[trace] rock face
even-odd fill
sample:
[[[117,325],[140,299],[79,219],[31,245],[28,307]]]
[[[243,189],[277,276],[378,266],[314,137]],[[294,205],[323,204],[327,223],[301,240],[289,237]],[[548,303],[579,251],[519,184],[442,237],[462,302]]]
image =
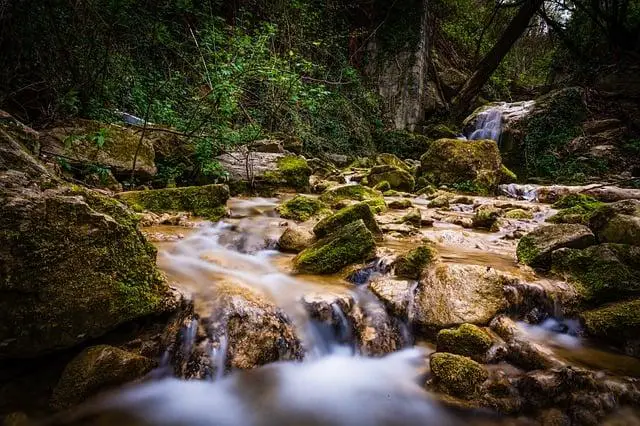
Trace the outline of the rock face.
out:
[[[118,197],[129,205],[133,210],[138,211],[147,210],[158,213],[169,211],[188,211],[195,215],[204,217],[211,220],[218,220],[227,213],[225,204],[229,197],[229,188],[225,185],[217,185],[213,184],[211,185],[139,191],[130,191],[118,194]]]
[[[486,193],[494,191],[499,183],[502,163],[498,147],[495,141],[489,140],[468,141],[455,139],[441,139],[434,142],[429,149],[421,158],[420,174],[429,181],[437,185],[444,185],[465,184],[474,187],[477,191]]]
[[[281,236],[278,242],[278,246],[281,251],[287,252],[298,253],[312,245],[315,241],[315,237],[313,233],[301,227],[288,227]]]
[[[588,301],[599,303],[618,300],[631,296],[640,295],[640,247],[620,244],[599,244],[582,250],[565,248],[555,251],[552,255],[552,267],[553,271],[563,276],[577,286],[580,294]]]
[[[155,263],[156,251],[136,228],[136,219],[123,205],[98,193],[80,188],[62,185],[29,155],[17,138],[4,127],[0,131],[0,277],[0,358],[34,357],[59,349],[67,348],[91,338],[99,336],[125,322],[166,310],[168,289],[158,272]]]
[[[374,237],[362,220],[358,220],[342,227],[339,231],[320,240],[300,253],[294,260],[294,264],[298,271],[302,272],[322,274],[333,273],[352,263],[365,260],[372,257],[375,247]]]
[[[346,225],[358,220],[362,220],[371,233],[376,237],[382,237],[382,233],[374,217],[370,206],[364,202],[343,208],[336,213],[323,219],[314,226],[313,231],[318,238],[324,237],[330,234],[341,230]]]
[[[612,204],[600,206],[596,211],[591,214],[589,225],[596,235],[599,241],[604,242],[627,244],[636,245],[640,245],[640,200],[624,200]]]
[[[373,207],[377,213],[386,209],[386,204],[382,195],[380,192],[370,188],[359,185],[341,185],[327,189],[320,197],[320,200],[332,206],[340,201],[345,200],[363,201]]]
[[[100,123],[95,121],[80,119],[75,119],[66,125],[48,130],[43,133],[41,139],[41,150],[44,155],[63,155],[73,166],[82,167],[89,163],[109,168],[117,178],[130,178],[134,157],[138,151],[136,162],[136,177],[148,180],[156,174],[155,155],[153,144],[148,138],[143,139],[140,145],[140,133],[133,129],[111,124]]]
[[[389,185],[390,189],[409,192],[413,191],[415,185],[415,181],[412,175],[405,169],[391,165],[379,165],[371,168],[371,169],[367,177],[368,184],[374,186],[386,181]]]
[[[485,266],[441,263],[432,268],[423,271],[416,293],[414,303],[413,321],[416,325],[430,330],[446,328],[467,323],[482,325],[488,324],[495,315],[507,308],[507,302],[504,295],[504,285],[510,278],[497,272],[492,268],[488,270]]]
[[[519,261],[536,268],[548,269],[551,265],[551,253],[556,250],[562,248],[572,248],[581,249],[592,245],[596,243],[595,237],[591,231],[585,226],[577,224],[558,224],[556,225],[549,225],[540,227],[522,237],[517,246],[517,256]]]
[[[66,408],[81,402],[88,397],[112,387],[132,381],[141,377],[148,373],[156,364],[153,360],[107,345],[100,345],[87,348],[73,359],[65,368],[53,392],[52,399],[52,405],[58,409]]]
[[[470,399],[477,395],[483,382],[488,379],[488,373],[483,366],[467,357],[449,353],[439,352],[432,355],[430,361],[431,371],[433,375],[433,384],[440,390],[446,393],[465,399]]]

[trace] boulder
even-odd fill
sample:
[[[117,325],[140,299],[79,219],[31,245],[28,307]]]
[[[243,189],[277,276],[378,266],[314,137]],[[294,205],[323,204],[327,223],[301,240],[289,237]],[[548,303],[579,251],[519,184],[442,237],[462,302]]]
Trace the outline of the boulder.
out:
[[[572,248],[581,249],[592,245],[596,243],[594,234],[585,226],[577,224],[559,224],[555,225],[548,225],[542,226],[536,229],[522,237],[518,244],[516,252],[519,261],[533,267],[544,269],[548,269],[551,265],[551,253],[556,250],[562,248]]]
[[[636,245],[640,245],[640,200],[624,200],[614,203],[600,206],[592,213],[589,219],[589,225],[597,237],[599,241],[604,242]]]
[[[141,139],[140,130],[83,119],[74,119],[61,126],[44,131],[41,136],[41,153],[45,155],[62,156],[74,167],[83,168],[90,164],[108,169],[119,179],[130,179],[134,157],[136,157],[136,177],[149,181],[156,173],[154,145],[148,138]]]
[[[216,159],[229,175],[229,179],[233,187],[245,185],[251,182],[257,187],[274,188],[285,187],[303,191],[309,187],[309,181],[312,171],[304,157],[279,153],[255,152],[242,148],[241,150],[232,152],[216,157]]]
[[[439,352],[433,354],[430,359],[430,365],[433,378],[432,384],[439,390],[457,397],[464,399],[471,399],[479,393],[482,384],[488,377],[488,371],[480,364],[467,357],[449,353]]]
[[[339,232],[334,233],[318,241],[300,253],[294,260],[294,265],[299,272],[322,274],[334,273],[350,264],[369,259],[374,255],[375,245],[374,237],[361,219],[341,227]]]
[[[389,182],[385,181],[381,181],[372,188],[374,189],[384,193],[385,192],[391,190],[391,186],[390,186]]]
[[[423,269],[436,259],[438,255],[436,249],[430,245],[422,245],[398,257],[393,265],[396,276],[403,278],[417,280],[419,279]]]
[[[437,335],[437,352],[447,352],[470,357],[476,360],[481,361],[493,343],[488,333],[479,327],[472,324],[463,324],[455,329],[443,329]]]
[[[421,158],[420,174],[429,181],[437,185],[452,185],[461,184],[474,187],[479,193],[489,193],[495,190],[500,181],[502,164],[499,150],[495,141],[489,140],[476,140],[470,141],[455,139],[441,139],[434,142],[429,149]]]
[[[388,207],[392,209],[397,209],[401,210],[403,209],[407,209],[413,206],[412,202],[410,200],[406,199],[401,199],[399,200],[394,200],[388,203]]]
[[[480,205],[476,210],[472,219],[473,227],[494,230],[500,217],[502,210],[492,205]]]
[[[156,366],[156,362],[148,358],[107,345],[100,345],[87,348],[74,358],[65,368],[58,382],[53,391],[51,405],[57,409],[63,409],[78,404],[91,396],[108,389],[138,379],[146,374]]]
[[[322,214],[329,214],[330,211],[327,205],[315,198],[302,195],[296,195],[296,196],[286,201],[279,206],[277,210],[281,217],[286,219],[290,219],[303,222],[315,216]]]
[[[414,179],[410,172],[402,168],[390,165],[378,165],[371,168],[369,173],[366,178],[369,185],[374,186],[382,182],[388,182],[391,189],[409,192],[413,191],[415,184]]]
[[[69,347],[103,334],[128,321],[175,308],[175,301],[156,267],[156,251],[137,229],[137,219],[124,205],[97,192],[63,184],[49,174],[26,150],[18,137],[13,137],[11,129],[0,125],[0,255],[0,359],[34,357]]]
[[[640,299],[633,300],[616,303],[582,313],[581,318],[588,333],[593,336],[611,341],[621,346],[627,354],[640,357]]]
[[[589,247],[581,250],[565,248],[554,251],[552,255],[552,270],[575,285],[582,297],[591,303],[600,303],[618,300],[634,295],[640,295],[640,247],[620,244],[610,244],[606,243]]]
[[[407,172],[411,172],[411,167],[407,163],[396,156],[396,155],[388,153],[381,153],[376,158],[376,165],[383,165],[390,166],[401,169]]]
[[[556,223],[577,223],[589,226],[588,225],[594,212],[604,205],[603,203],[590,196],[577,193],[565,195],[553,204],[553,208],[560,209],[555,215],[547,219],[549,222]]]
[[[281,251],[285,252],[298,253],[312,245],[316,240],[313,233],[301,227],[293,227],[289,226],[281,236],[278,242],[278,247]]]
[[[378,238],[382,236],[382,232],[379,227],[374,217],[370,207],[366,202],[362,202],[344,208],[332,215],[326,217],[316,224],[313,229],[314,233],[319,239],[333,233],[339,231],[346,225],[355,221],[362,220],[371,233]]]
[[[422,216],[421,212],[419,208],[411,208],[401,219],[402,223],[409,224],[415,227],[420,228],[422,225]]]
[[[416,285],[413,280],[403,280],[394,278],[387,275],[376,275],[369,284],[369,288],[384,304],[390,314],[402,319],[411,319],[410,314],[408,311],[411,301],[413,298],[412,290],[414,290]]]
[[[494,316],[507,308],[508,304],[504,294],[504,285],[514,279],[486,266],[440,263],[431,268],[423,270],[416,293],[414,303],[413,321],[417,326],[430,330],[452,327],[466,323],[470,323],[478,325],[486,325]]]
[[[226,203],[229,197],[229,188],[225,185],[211,184],[211,185],[138,191],[129,191],[118,194],[118,198],[126,203],[135,211],[147,210],[158,213],[170,211],[187,212],[215,221],[227,214]]]
[[[363,201],[373,207],[376,212],[380,212],[386,210],[386,204],[382,195],[379,191],[360,185],[340,185],[328,189],[320,196],[320,200],[332,206],[336,203],[345,200]]]
[[[532,220],[533,218],[533,213],[530,211],[522,209],[512,209],[507,211],[504,215],[504,217],[508,219],[521,220]]]

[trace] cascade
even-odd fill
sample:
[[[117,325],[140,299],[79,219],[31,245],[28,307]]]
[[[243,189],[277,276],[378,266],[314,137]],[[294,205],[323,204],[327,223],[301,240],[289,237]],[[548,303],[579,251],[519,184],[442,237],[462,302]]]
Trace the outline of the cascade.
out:
[[[468,137],[469,140],[491,139],[499,142],[502,129],[502,109],[498,108],[491,108],[480,113],[477,118],[475,128]]]

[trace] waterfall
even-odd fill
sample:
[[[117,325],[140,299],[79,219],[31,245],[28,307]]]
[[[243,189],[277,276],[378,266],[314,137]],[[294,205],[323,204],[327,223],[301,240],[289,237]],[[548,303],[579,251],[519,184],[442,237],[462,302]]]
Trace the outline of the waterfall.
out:
[[[491,139],[497,141],[499,141],[502,129],[502,109],[498,108],[491,108],[478,114],[475,127],[468,138],[470,140]]]

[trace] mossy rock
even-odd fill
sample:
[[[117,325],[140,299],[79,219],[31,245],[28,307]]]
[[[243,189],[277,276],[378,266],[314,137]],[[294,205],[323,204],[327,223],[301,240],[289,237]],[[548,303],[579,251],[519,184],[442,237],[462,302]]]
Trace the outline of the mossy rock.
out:
[[[566,248],[554,251],[552,255],[552,270],[577,285],[580,294],[591,304],[600,304],[625,298],[631,295],[640,295],[640,247],[627,245],[606,243],[589,247],[582,250]]]
[[[409,171],[403,169],[392,165],[380,165],[372,167],[366,178],[369,185],[375,186],[379,183],[384,181],[388,182],[391,188],[402,191],[409,192],[413,191],[415,184],[414,178]]]
[[[504,184],[514,183],[517,182],[517,175],[512,171],[504,165],[502,165],[500,169],[500,172],[499,183]]]
[[[302,191],[306,191],[309,187],[309,178],[312,174],[312,170],[304,157],[291,155],[278,158],[276,163],[277,167],[275,171],[269,171],[264,173],[263,178],[267,184],[278,187],[282,186]]]
[[[445,329],[440,331],[437,336],[437,352],[447,352],[477,359],[482,359],[492,345],[492,340],[488,334],[481,328],[472,324],[463,324],[455,329]]]
[[[504,217],[508,219],[523,220],[529,220],[533,219],[533,213],[530,211],[522,209],[511,209],[504,214]]]
[[[448,208],[455,195],[450,193],[445,192],[441,192],[441,193],[433,198],[428,204],[428,208]]]
[[[388,203],[388,207],[392,209],[396,209],[401,210],[410,208],[414,205],[413,204],[410,200],[406,199],[402,199],[398,200],[394,200]]]
[[[344,200],[364,201],[368,204],[378,213],[386,210],[386,204],[382,194],[378,191],[361,185],[340,185],[328,189],[320,196],[319,200],[333,206],[337,202]]]
[[[420,209],[416,208],[412,208],[401,218],[401,222],[410,224],[418,228],[420,228],[422,224],[422,215]]]
[[[381,153],[376,158],[376,165],[385,165],[394,167],[399,168],[407,172],[411,171],[409,165],[395,155],[388,153]]]
[[[491,205],[483,205],[477,208],[472,219],[474,227],[488,229],[493,230],[497,224],[497,222],[500,217],[502,210]]]
[[[378,237],[382,237],[382,232],[379,227],[372,212],[371,206],[364,202],[362,202],[344,208],[332,215],[324,218],[313,227],[313,232],[319,239],[335,232],[339,232],[342,227],[355,221],[362,220],[367,228],[371,231],[374,236]]]
[[[627,353],[634,356],[640,356],[640,299],[636,299],[628,301],[616,303],[581,313],[581,319],[584,324],[586,330],[590,335],[610,341],[622,346]]]
[[[426,184],[426,185],[422,187],[417,192],[416,190],[416,195],[421,196],[419,195],[424,195],[429,196],[437,192],[437,189],[433,186],[429,184]],[[420,177],[418,181],[421,179]]]
[[[391,187],[388,181],[381,181],[372,188],[374,189],[384,193],[385,192],[391,190]]]
[[[153,360],[107,345],[100,345],[87,348],[74,358],[65,368],[53,392],[52,399],[52,405],[58,409],[66,408],[78,404],[94,394],[105,390],[137,379],[148,373],[157,364]]]
[[[288,227],[286,229],[279,239],[278,244],[279,249],[284,252],[298,253],[312,245],[316,240],[313,233],[301,227]]]
[[[347,265],[367,260],[373,256],[375,251],[375,242],[374,237],[361,219],[343,226],[339,231],[318,241],[310,247],[301,252],[294,260],[294,267],[300,272],[318,274],[328,274],[337,272]]]
[[[211,185],[139,191],[131,191],[118,194],[118,198],[124,201],[135,211],[147,210],[158,213],[169,211],[186,211],[213,221],[218,220],[226,214],[226,202],[229,197],[229,188],[225,185]]]
[[[470,183],[481,192],[492,193],[500,182],[502,161],[496,142],[491,140],[481,140],[469,141],[454,139],[441,139],[434,142],[429,149],[421,158],[421,176],[437,185],[452,185]]]
[[[563,197],[552,205],[553,208],[560,209],[560,211],[548,219],[549,222],[556,223],[576,223],[586,225],[588,226],[594,212],[605,204],[592,197],[582,194],[570,194]]]
[[[286,219],[290,219],[303,222],[315,216],[323,214],[330,214],[330,208],[324,203],[315,198],[302,195],[296,195],[296,196],[280,205],[277,210],[281,217]]]
[[[640,200],[625,200],[614,203],[603,205],[599,207],[591,214],[589,222],[590,227],[596,235],[599,241],[605,242],[636,245],[640,245]]]
[[[430,364],[434,385],[440,390],[451,395],[465,399],[471,399],[479,393],[481,385],[488,377],[488,372],[482,365],[465,356],[442,352],[432,354]]]
[[[432,245],[422,245],[398,257],[394,264],[395,275],[401,278],[416,280],[420,278],[420,275],[423,269],[432,263],[438,256],[437,250]]]
[[[596,243],[595,237],[591,231],[585,226],[577,224],[559,224],[555,225],[548,225],[542,226],[523,236],[518,243],[516,251],[517,257],[520,262],[536,268],[549,269],[551,265],[551,256],[552,252],[561,248],[571,248],[582,249],[590,246]]]

